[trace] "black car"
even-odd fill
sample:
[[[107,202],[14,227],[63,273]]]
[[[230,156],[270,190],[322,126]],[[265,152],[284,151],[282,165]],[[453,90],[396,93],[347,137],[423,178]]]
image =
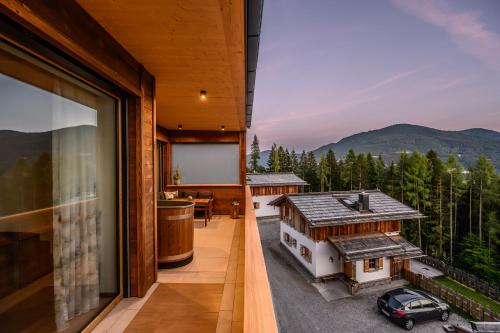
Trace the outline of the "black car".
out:
[[[412,329],[415,323],[430,320],[438,319],[442,321],[447,321],[449,317],[450,311],[449,305],[437,298],[424,292],[407,288],[400,288],[389,291],[377,299],[377,303],[379,310],[386,316],[408,330]]]

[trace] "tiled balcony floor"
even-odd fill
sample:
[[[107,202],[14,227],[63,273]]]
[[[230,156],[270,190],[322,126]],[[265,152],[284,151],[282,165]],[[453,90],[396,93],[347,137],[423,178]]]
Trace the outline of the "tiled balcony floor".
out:
[[[96,328],[94,332],[160,332],[243,332],[243,286],[244,264],[244,217],[234,221],[227,216],[214,216],[205,228],[202,220],[195,220],[194,247],[194,259],[190,264],[179,268],[158,271],[158,282],[148,294],[147,299],[124,299]]]

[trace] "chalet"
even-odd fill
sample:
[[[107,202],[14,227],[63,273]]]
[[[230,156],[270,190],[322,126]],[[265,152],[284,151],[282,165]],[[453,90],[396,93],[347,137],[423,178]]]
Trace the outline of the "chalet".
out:
[[[247,174],[247,184],[249,185],[253,199],[257,217],[274,216],[279,215],[278,211],[275,207],[267,205],[269,202],[284,194],[303,192],[304,187],[309,184],[291,172],[281,172],[279,173],[253,173]]]
[[[359,283],[362,287],[388,282],[402,277],[402,270],[409,268],[409,259],[424,255],[421,250],[400,236],[401,221],[423,218],[423,214],[378,191],[286,194],[269,203],[280,208],[280,228],[281,242],[315,278],[320,278],[341,275]]]

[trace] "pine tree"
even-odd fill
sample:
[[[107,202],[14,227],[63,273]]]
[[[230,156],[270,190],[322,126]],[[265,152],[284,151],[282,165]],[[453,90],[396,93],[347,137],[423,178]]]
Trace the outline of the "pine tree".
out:
[[[380,154],[377,159],[375,163],[376,165],[375,169],[376,171],[376,181],[375,188],[383,190],[385,190],[384,183],[385,177],[384,179],[385,173],[385,164],[382,155]]]
[[[399,160],[397,165],[398,167],[399,184],[398,185],[400,193],[399,200],[400,202],[405,203],[405,193],[404,188],[405,178],[405,170],[407,166],[408,156],[408,154],[404,151],[402,152],[401,152]]]
[[[323,192],[325,191],[325,185],[329,185],[330,168],[328,164],[328,161],[326,157],[322,155],[320,159],[320,161],[317,168],[317,177],[320,184],[320,191]]]
[[[281,166],[281,171],[284,172],[292,172],[292,161],[290,153],[288,150],[289,149],[285,149],[283,157],[283,163]]]
[[[459,195],[461,192],[460,188],[463,184],[463,168],[456,157],[455,155],[450,155],[446,163],[445,168],[448,175],[447,179],[448,183],[448,201],[447,199],[448,207],[448,216],[449,224],[448,228],[449,246],[449,250],[448,257],[451,265],[453,265],[453,240],[456,235],[455,229],[457,212],[456,208],[458,200]]]
[[[341,183],[340,176],[340,169],[337,162],[335,155],[332,149],[329,149],[326,156],[326,160],[329,168],[329,180],[328,185],[329,191],[336,190],[340,190],[341,188],[340,181]]]
[[[303,150],[300,157],[299,166],[299,173],[300,177],[304,180],[306,180],[307,164],[307,155],[305,151],[306,150]]]
[[[375,161],[372,156],[369,152],[366,156],[366,185],[365,185],[367,189],[373,189],[377,188],[378,180],[377,169]]]
[[[356,155],[353,149],[350,149],[347,154],[345,158],[345,160],[343,164],[344,168],[343,169],[343,178],[346,185],[346,189],[348,189],[352,191],[354,188],[355,179],[354,179],[356,171],[356,166],[357,166],[356,162],[357,160]]]
[[[435,151],[431,150],[426,154],[430,176],[430,210],[426,224],[430,227],[427,231],[428,237],[430,240],[429,244],[430,252],[435,256],[442,256],[443,250],[443,213],[442,209],[443,205],[443,183],[442,179],[444,170],[444,166],[442,162]]]
[[[279,172],[286,171],[285,169],[286,167],[286,159],[285,152],[284,148],[280,145],[277,151],[278,151],[279,167]]]
[[[384,181],[384,185],[383,187],[384,189],[391,197],[396,198],[397,192],[397,174],[396,165],[394,161],[392,161],[389,167],[385,173]]]
[[[405,172],[405,181],[404,186],[408,203],[419,211],[424,210],[429,203],[429,189],[427,185],[429,181],[430,176],[427,164],[427,160],[425,156],[417,152],[413,152],[408,162],[408,166]],[[422,247],[422,231],[420,218],[418,220],[418,241],[419,247]]]
[[[259,166],[260,154],[259,142],[257,137],[255,134],[251,145],[250,162],[250,168],[251,172],[257,172]]]
[[[294,149],[293,148],[290,154],[291,164],[291,171],[297,175],[300,175],[299,159]]]
[[[317,163],[314,155],[312,151],[311,151],[307,153],[306,163],[307,167],[305,175],[305,180],[309,183],[312,190],[314,191],[318,191],[320,186],[319,185],[319,181],[317,175]]]
[[[486,157],[482,155],[478,159],[473,168],[475,177],[475,181],[478,187],[477,192],[479,194],[479,198],[478,225],[478,237],[480,242],[484,241],[483,240],[483,214],[484,196],[485,192],[488,192],[494,173],[494,169],[492,165]]]
[[[361,153],[356,157],[355,170],[356,170],[354,180],[355,178],[357,185],[358,183],[358,190],[366,189],[367,185],[367,161],[366,156],[362,153]]]
[[[269,173],[270,172],[279,172],[280,170],[280,166],[279,155],[278,150],[275,143],[273,143],[267,164]]]

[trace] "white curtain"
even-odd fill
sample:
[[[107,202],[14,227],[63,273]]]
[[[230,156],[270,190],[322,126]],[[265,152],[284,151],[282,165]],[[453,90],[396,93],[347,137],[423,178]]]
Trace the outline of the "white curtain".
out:
[[[53,224],[54,291],[55,297],[55,317],[57,328],[60,332],[69,327],[68,321],[76,316],[87,312],[99,306],[99,277],[98,246],[99,218],[97,201],[96,142],[96,127],[91,125],[86,125],[75,127],[68,127],[52,131],[52,150],[53,191],[54,203]]]

